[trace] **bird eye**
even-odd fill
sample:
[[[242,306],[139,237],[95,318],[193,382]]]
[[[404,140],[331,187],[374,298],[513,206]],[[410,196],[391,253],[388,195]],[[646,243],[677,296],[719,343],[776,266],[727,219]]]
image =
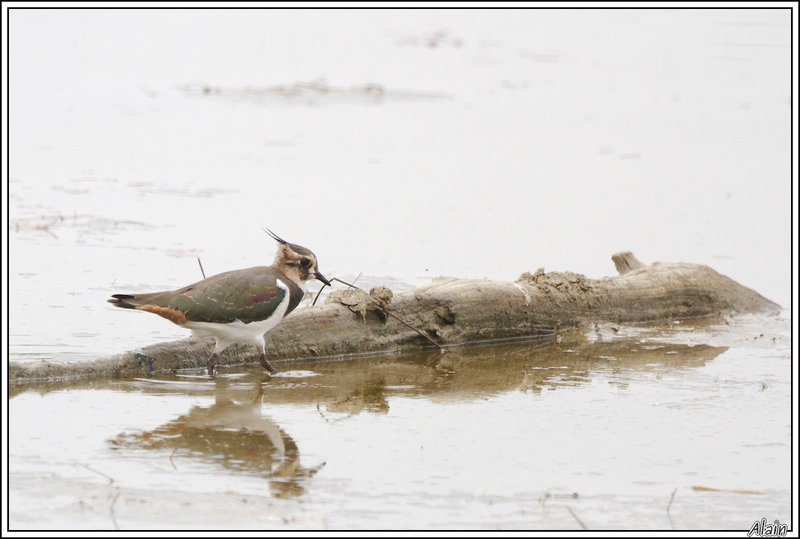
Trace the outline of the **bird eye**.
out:
[[[300,262],[300,263],[303,268],[307,268],[310,266],[311,262],[312,261],[308,258],[302,258]]]

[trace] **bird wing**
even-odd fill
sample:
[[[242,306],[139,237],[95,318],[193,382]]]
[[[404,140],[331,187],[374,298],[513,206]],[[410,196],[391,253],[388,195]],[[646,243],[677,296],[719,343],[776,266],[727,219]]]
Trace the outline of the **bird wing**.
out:
[[[181,325],[187,321],[196,321],[220,323],[229,323],[238,320],[246,323],[266,319],[271,315],[289,292],[285,289],[278,286],[276,273],[270,267],[257,267],[221,273],[174,291],[134,295],[118,295],[119,300],[137,309],[152,312]]]

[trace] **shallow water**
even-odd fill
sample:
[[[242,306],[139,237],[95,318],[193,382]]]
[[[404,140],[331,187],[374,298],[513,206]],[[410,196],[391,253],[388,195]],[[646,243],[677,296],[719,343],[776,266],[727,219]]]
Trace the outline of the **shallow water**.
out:
[[[13,528],[182,528],[445,529],[544,528],[747,529],[759,518],[789,520],[790,475],[789,334],[785,318],[750,316],[714,323],[602,328],[583,339],[525,343],[380,358],[284,365],[282,374],[270,379],[259,367],[228,371],[214,379],[194,373],[11,389],[10,505]]]
[[[261,226],[316,251],[324,275],[404,291],[440,275],[513,280],[526,270],[569,270],[595,278],[613,274],[612,252],[631,249],[645,264],[658,260],[704,263],[786,307],[790,304],[790,39],[788,12],[777,10],[280,11],[16,10],[10,18],[9,352],[4,361],[83,361],[186,336],[186,332],[154,316],[117,310],[104,302],[111,293],[177,288],[201,278],[198,256],[207,274],[269,263],[275,250]],[[194,374],[10,389],[10,523],[12,528],[555,528],[746,529],[757,519],[789,519],[789,312],[778,318],[747,316],[712,323],[597,330],[575,346],[547,342],[332,363],[284,364],[282,375],[269,380],[257,369],[229,370],[214,381]]]

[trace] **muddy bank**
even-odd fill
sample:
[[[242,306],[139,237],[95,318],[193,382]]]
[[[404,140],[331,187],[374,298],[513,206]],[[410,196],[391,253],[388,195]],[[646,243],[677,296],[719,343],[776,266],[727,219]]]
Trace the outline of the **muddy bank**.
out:
[[[595,280],[572,272],[526,272],[515,282],[449,278],[438,278],[428,285],[394,296],[387,288],[377,287],[368,294],[359,290],[338,290],[329,295],[324,305],[297,309],[265,337],[267,354],[280,370],[281,361],[402,352],[433,346],[430,339],[446,348],[507,339],[532,339],[554,337],[557,332],[593,323],[636,323],[700,318],[731,313],[780,311],[778,305],[704,265],[685,263],[655,263],[646,267],[628,251],[612,256],[619,275]],[[9,379],[14,383],[76,378],[125,377],[144,373],[204,368],[213,346],[212,340],[187,339],[157,344],[96,361],[68,364],[10,362]],[[254,347],[235,345],[226,350],[217,362],[219,366],[258,362]]]

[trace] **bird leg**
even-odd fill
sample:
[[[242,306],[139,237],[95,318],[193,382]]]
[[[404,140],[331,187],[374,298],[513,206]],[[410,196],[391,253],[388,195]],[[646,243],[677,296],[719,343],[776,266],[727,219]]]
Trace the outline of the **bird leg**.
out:
[[[214,372],[215,364],[215,360],[217,359],[217,355],[216,351],[214,351],[207,361],[207,367],[209,376],[213,376]]]
[[[147,375],[155,373],[153,366],[155,358],[145,355],[140,347],[139,349],[134,350],[134,357],[136,361],[137,367],[140,367],[143,362],[145,365]]]
[[[260,352],[260,361],[261,365],[273,375],[277,374],[278,372],[269,362],[266,358],[265,350],[261,349]]]

